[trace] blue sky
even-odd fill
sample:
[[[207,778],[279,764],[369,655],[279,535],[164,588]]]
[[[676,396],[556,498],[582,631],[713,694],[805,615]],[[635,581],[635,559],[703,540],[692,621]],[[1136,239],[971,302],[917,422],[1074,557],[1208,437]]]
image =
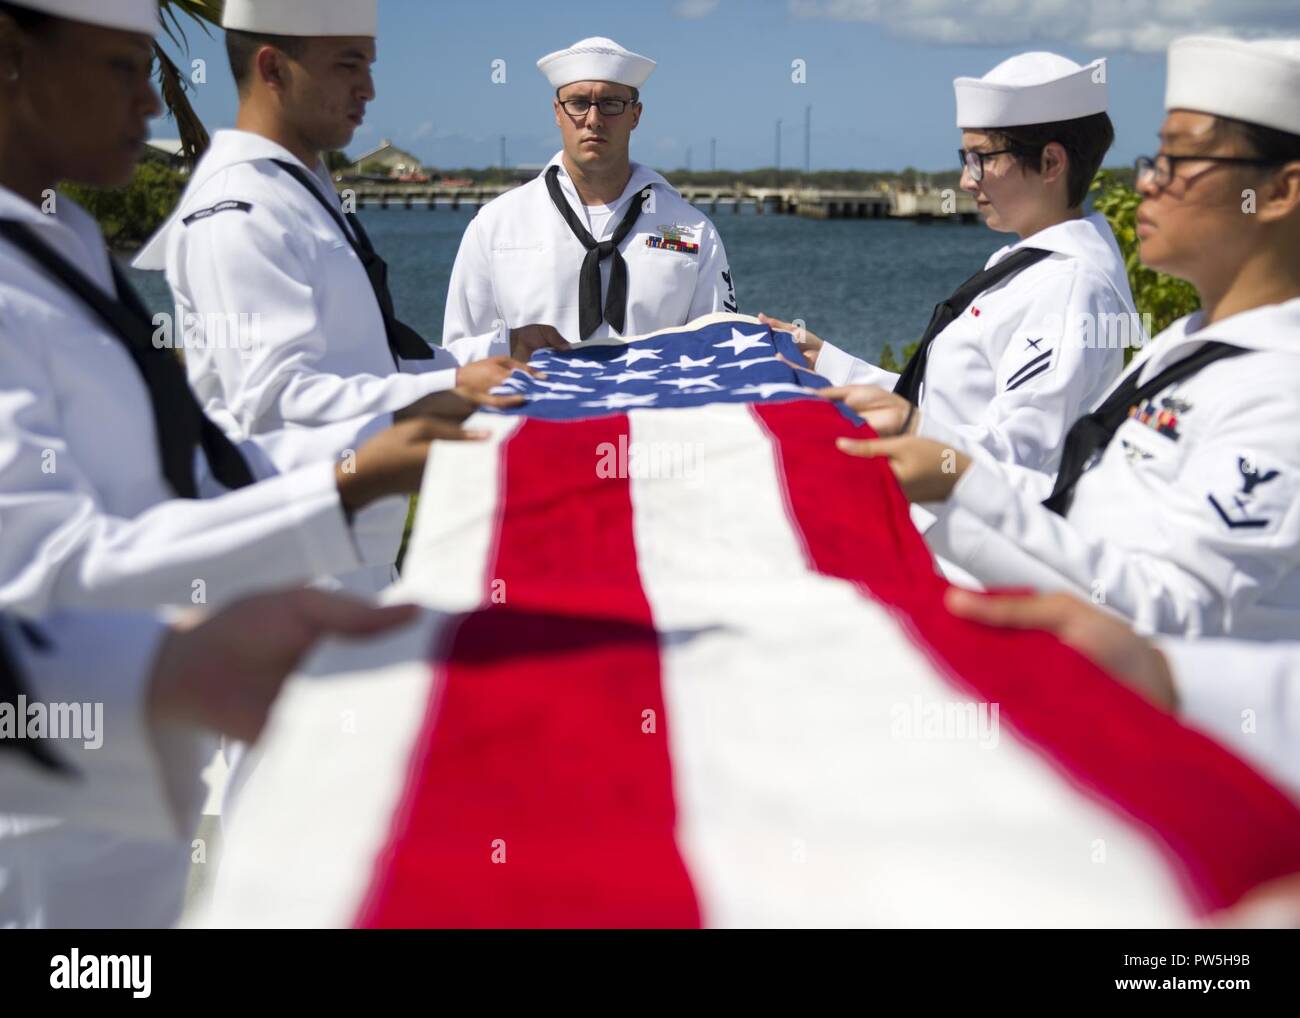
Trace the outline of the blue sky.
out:
[[[349,152],[355,156],[389,138],[435,167],[497,165],[503,134],[509,164],[541,164],[559,148],[548,86],[534,65],[538,57],[589,35],[604,35],[659,62],[642,95],[646,110],[633,142],[633,159],[665,169],[685,166],[689,147],[694,169],[709,169],[711,138],[717,138],[717,167],[742,169],[773,164],[777,118],[782,119],[782,165],[803,167],[805,109],[812,110],[812,168],[950,169],[958,146],[951,82],[955,76],[982,74],[1006,57],[1028,49],[1050,49],[1082,62],[1106,55],[1117,141],[1107,164],[1120,164],[1152,149],[1162,112],[1164,47],[1171,36],[1204,31],[1247,35],[1300,35],[1300,4],[1295,0],[1189,0],[1178,5],[1156,0],[929,0],[910,3],[885,0],[645,0],[635,3],[516,0],[477,0],[472,4],[425,0],[382,0],[376,99]],[[236,102],[220,39],[189,30],[190,56],[207,62],[207,81],[193,91],[194,106],[211,130],[233,124]],[[806,62],[806,84],[791,82],[794,60]],[[506,82],[491,80],[495,60],[505,60]],[[174,137],[174,127],[165,121],[155,125],[154,137]]]

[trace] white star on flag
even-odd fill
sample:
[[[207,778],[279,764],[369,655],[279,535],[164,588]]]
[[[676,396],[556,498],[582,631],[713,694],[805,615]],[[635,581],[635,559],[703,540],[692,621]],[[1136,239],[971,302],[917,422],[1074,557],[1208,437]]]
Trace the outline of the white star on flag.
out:
[[[594,369],[604,369],[607,365],[601,362],[579,359],[569,359],[557,358],[560,362],[571,368]]]
[[[578,378],[583,378],[588,377],[579,372],[562,371],[551,369],[545,369],[545,373],[551,377]]]
[[[628,393],[613,393],[599,400],[583,402],[581,405],[585,407],[596,407],[608,409],[618,409],[633,406],[645,406],[652,405],[657,399],[657,394],[636,395]]]
[[[701,367],[707,367],[711,365],[716,358],[715,356],[695,360],[683,354],[676,363],[671,366],[684,370]]]
[[[576,398],[574,395],[551,392],[538,392],[530,395],[530,401],[555,400],[571,400]]]
[[[715,348],[731,348],[737,356],[749,349],[765,346],[767,339],[767,333],[757,335],[745,336],[738,329],[732,328],[732,340],[714,345]]]
[[[533,379],[534,384],[550,390],[564,392],[575,392],[590,393],[596,391],[595,389],[576,385],[569,383],[551,382],[538,379]]]
[[[660,380],[657,384],[675,385],[681,390],[696,387],[701,387],[709,389],[720,389],[714,380],[718,378],[718,373],[713,375],[689,378],[681,378],[666,380]]]
[[[776,362],[780,362],[781,358],[772,356],[748,359],[727,363],[719,366],[722,368],[734,367],[741,370],[758,363]]]
[[[658,359],[662,350],[629,349],[625,355],[621,357],[612,359],[611,363],[624,363],[630,368],[641,359]]]
[[[732,391],[737,395],[758,395],[761,399],[766,399],[775,394],[787,392],[808,395],[808,391],[803,387],[788,383],[762,383],[738,388]]]
[[[599,380],[609,381],[619,384],[629,381],[637,381],[652,380],[663,369],[661,368],[642,370],[629,370],[613,376],[601,376]]]

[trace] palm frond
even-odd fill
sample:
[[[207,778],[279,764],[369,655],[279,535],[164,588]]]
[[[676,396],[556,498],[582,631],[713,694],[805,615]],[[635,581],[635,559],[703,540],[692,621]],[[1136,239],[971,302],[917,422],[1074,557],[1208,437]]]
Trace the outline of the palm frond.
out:
[[[158,81],[163,102],[176,123],[182,144],[182,156],[192,166],[201,156],[209,144],[208,132],[195,112],[187,94],[190,83],[160,43],[155,45],[155,52],[158,62]],[[211,26],[220,24],[223,0],[159,0],[164,30],[172,44],[187,54],[190,46],[181,19],[181,14],[211,35]]]

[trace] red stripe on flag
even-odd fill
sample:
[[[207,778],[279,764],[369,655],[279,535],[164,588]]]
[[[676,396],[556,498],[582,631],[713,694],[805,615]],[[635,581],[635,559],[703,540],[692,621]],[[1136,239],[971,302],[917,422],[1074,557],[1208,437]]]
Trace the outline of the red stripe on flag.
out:
[[[996,630],[953,617],[941,602],[949,583],[934,573],[932,556],[911,523],[906,502],[884,461],[849,457],[834,447],[837,436],[862,434],[830,405],[810,400],[755,406],[753,411],[773,438],[792,519],[802,536],[812,569],[854,582],[890,608],[947,677],[983,701],[998,703],[1001,718],[1075,782],[1144,827],[1167,853],[1195,903],[1206,910],[1229,906],[1256,885],[1300,870],[1300,809],[1283,793],[1244,762],[1203,735],[1186,728],[1046,633]]]
[[[414,778],[378,870],[360,925],[372,927],[687,927],[701,923],[696,897],[674,839],[675,810],[657,635],[637,568],[629,480],[597,476],[598,457],[628,432],[626,416],[565,423],[527,420],[507,443],[496,559],[486,607],[465,617],[450,636],[414,765]],[[504,594],[504,604],[491,604],[492,591]]]

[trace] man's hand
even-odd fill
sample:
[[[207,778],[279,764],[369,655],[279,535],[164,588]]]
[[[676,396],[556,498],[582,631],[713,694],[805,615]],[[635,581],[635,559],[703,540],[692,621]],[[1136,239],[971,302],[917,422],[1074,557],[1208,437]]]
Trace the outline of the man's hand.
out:
[[[1234,906],[1218,913],[1212,919],[1212,926],[1222,928],[1271,929],[1300,929],[1300,876],[1294,874],[1267,882],[1251,890]]]
[[[488,395],[491,390],[505,382],[514,371],[521,371],[533,377],[546,379],[545,373],[531,367],[522,361],[501,355],[488,358],[463,366],[457,371],[455,391],[470,394]]]
[[[393,416],[395,424],[420,418],[436,418],[454,422],[461,422],[481,407],[491,407],[501,409],[522,406],[527,400],[523,394],[497,395],[465,389],[458,386],[457,388],[427,395],[407,407],[395,412]]]
[[[997,596],[981,595],[954,588],[948,592],[946,603],[952,614],[992,626],[1021,629],[1046,630],[1162,708],[1172,710],[1176,705],[1176,692],[1167,660],[1154,644],[1134,632],[1127,622],[1069,595],[1061,593],[1020,596]]]
[[[479,441],[488,437],[488,432],[465,429],[450,421],[432,417],[415,417],[396,424],[367,442],[352,459],[338,465],[335,472],[341,503],[350,515],[375,501],[393,495],[418,494],[432,441]]]
[[[860,416],[883,438],[915,433],[920,423],[920,415],[916,406],[903,397],[876,385],[853,385],[816,390],[819,397],[843,403]]]
[[[527,362],[536,350],[549,349],[564,351],[573,349],[572,345],[563,338],[554,327],[547,325],[535,324],[511,330],[510,335],[511,356],[518,361]]]
[[[871,440],[837,439],[837,448],[850,455],[864,457],[885,457],[909,502],[933,502],[946,501],[960,478],[971,465],[970,457],[959,451],[932,440],[909,435]]]
[[[772,317],[760,312],[758,319],[775,331],[781,331],[793,334],[795,341],[799,346],[809,369],[814,369],[824,341],[804,327]]]
[[[199,727],[251,743],[259,737],[285,681],[317,642],[327,636],[366,637],[412,623],[420,613],[414,606],[375,607],[354,599],[314,589],[253,597],[230,606],[190,628],[176,627],[164,638],[153,667],[147,707],[151,720]]]

